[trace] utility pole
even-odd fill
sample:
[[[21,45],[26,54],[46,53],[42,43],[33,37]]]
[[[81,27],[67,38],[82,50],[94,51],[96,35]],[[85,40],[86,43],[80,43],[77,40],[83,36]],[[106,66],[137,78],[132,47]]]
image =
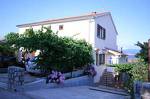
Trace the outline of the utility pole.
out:
[[[150,38],[148,41],[148,80],[150,83]]]

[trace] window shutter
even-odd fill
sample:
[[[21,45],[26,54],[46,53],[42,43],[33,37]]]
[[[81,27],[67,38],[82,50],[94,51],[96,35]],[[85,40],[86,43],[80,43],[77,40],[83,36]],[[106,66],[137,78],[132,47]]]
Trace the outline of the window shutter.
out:
[[[100,35],[100,27],[98,23],[97,25],[97,36],[99,39]]]
[[[103,31],[103,38],[105,41],[106,37],[106,31],[107,30],[103,29],[104,33]]]
[[[105,64],[105,54],[103,54],[103,60],[102,64]]]

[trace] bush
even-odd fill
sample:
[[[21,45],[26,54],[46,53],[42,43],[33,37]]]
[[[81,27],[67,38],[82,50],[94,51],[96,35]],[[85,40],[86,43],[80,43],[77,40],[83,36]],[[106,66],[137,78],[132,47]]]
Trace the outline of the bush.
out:
[[[132,74],[132,78],[135,82],[135,80],[144,81],[148,81],[148,64],[142,63],[135,63],[135,64],[132,69],[132,70],[129,71],[130,74]]]
[[[129,63],[127,64],[117,64],[115,65],[116,71],[121,72],[129,72],[134,66],[134,64],[133,63]]]
[[[148,75],[148,64],[146,64],[143,62],[139,62],[137,63],[133,63],[125,64],[121,64],[115,65],[116,69],[116,71],[120,73],[121,75],[122,72],[126,72],[129,76],[130,75],[129,79],[125,82],[123,82],[123,87],[129,92],[133,95],[133,85],[134,81],[147,81]]]
[[[125,72],[129,74],[130,76],[131,74],[132,79],[135,80],[147,81],[147,76],[148,78],[147,74],[148,76],[148,65],[146,63],[142,62],[137,62],[139,63],[135,63],[121,64],[117,64],[115,65],[116,71],[120,73]]]
[[[17,63],[15,56],[15,49],[14,49],[6,43],[1,43],[0,46],[0,68],[7,68],[7,67],[12,65],[16,65]]]

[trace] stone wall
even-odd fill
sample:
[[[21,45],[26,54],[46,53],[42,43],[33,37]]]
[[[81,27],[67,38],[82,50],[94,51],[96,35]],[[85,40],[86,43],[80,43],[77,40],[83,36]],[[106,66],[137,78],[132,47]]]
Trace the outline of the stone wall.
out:
[[[9,68],[8,66],[8,89],[11,90],[16,90],[18,86],[22,86],[24,82],[24,70],[25,72],[24,68],[22,68],[14,66],[10,66]]]

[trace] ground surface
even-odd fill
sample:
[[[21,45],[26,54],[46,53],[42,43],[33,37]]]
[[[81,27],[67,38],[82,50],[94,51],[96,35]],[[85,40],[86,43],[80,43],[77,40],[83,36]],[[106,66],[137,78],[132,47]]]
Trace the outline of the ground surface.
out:
[[[35,98],[31,98],[31,97],[20,93],[12,92],[7,91],[3,89],[0,89],[0,99],[33,99]]]
[[[12,92],[2,89],[0,89],[0,99],[123,99],[126,97],[124,96],[107,92],[92,90],[90,90],[90,86],[83,86],[61,87],[62,86],[55,88],[57,87],[51,87],[51,84],[45,84],[45,79],[42,79],[38,78],[39,80],[31,76],[27,75],[26,76],[25,81],[28,82],[28,83],[22,87],[24,88],[19,91],[21,92]],[[67,84],[73,85],[75,82],[81,83],[80,80],[84,81],[89,79],[85,79],[86,77],[81,78],[83,79],[74,80],[76,79],[72,80],[71,79],[66,81],[66,85]],[[5,82],[7,82],[7,75],[0,75],[0,81]],[[7,83],[6,86],[0,86],[2,88],[6,88],[7,90]]]
[[[0,90],[0,99],[123,99],[126,97],[119,95],[114,94],[98,91],[91,90],[90,91],[89,86],[77,86],[79,87],[74,87],[58,88],[48,89],[44,89],[33,91],[24,92],[24,93],[11,92],[1,89]]]
[[[45,89],[33,91],[30,91],[26,92],[26,94],[31,96],[38,97],[38,99],[123,99],[126,97],[119,95],[114,94],[98,91],[91,90],[90,91],[89,86],[80,86],[76,87],[69,87],[61,88]]]

